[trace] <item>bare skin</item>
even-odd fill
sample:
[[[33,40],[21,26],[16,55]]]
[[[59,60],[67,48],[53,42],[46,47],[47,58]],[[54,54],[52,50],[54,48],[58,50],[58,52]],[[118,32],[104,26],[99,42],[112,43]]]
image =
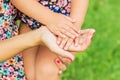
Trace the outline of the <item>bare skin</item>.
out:
[[[76,48],[79,43],[79,39],[81,38],[78,37],[79,38],[75,38],[76,37],[78,36],[79,31],[82,24],[84,20],[85,15],[87,8],[88,0],[72,0],[72,7],[70,17],[67,17],[63,15],[59,15],[50,11],[48,8],[46,8],[38,3],[37,0],[21,0],[20,1],[16,0],[11,0],[12,3],[19,9],[23,12],[35,19],[44,24],[48,26],[46,26],[53,34],[54,32],[54,34],[59,36],[58,39],[60,47],[66,50],[68,50],[71,44],[72,46],[74,41],[73,39],[75,39]],[[31,13],[31,6],[33,10],[32,11]],[[29,3],[30,4],[26,5],[28,2],[29,1]],[[65,24],[69,25],[70,26],[66,26]],[[47,15],[50,17],[45,17]],[[79,48],[78,48],[76,49],[81,49]],[[71,23],[76,23],[74,24]],[[34,6],[33,4],[34,2]],[[54,20],[53,18],[54,16]],[[66,31],[67,29],[67,33]],[[63,38],[64,36],[64,40]],[[76,20],[73,20],[74,19]],[[66,34],[63,34],[64,33]]]
[[[66,60],[66,58],[63,58],[50,51],[51,50],[46,47],[42,46],[38,46],[38,47],[31,48],[27,50],[26,50],[23,52],[25,72],[28,79],[29,80],[48,80],[48,77],[50,77],[49,80],[58,80],[60,79],[59,70],[63,71],[67,68],[65,67],[70,64],[70,61]],[[80,45],[76,47],[74,44],[70,47],[69,47],[68,51],[80,51],[80,52],[85,50],[86,49],[87,49],[91,42],[92,36],[93,38],[94,31],[93,29],[89,29],[87,30],[83,30],[81,33],[80,37],[82,38],[80,42]],[[24,25],[22,26],[21,27],[21,34],[27,32],[32,30],[28,28],[30,27],[28,27]],[[51,39],[56,37],[54,36],[49,36],[49,34],[47,35],[50,37],[51,42],[49,43],[52,43],[51,45],[54,45],[50,47],[54,48],[53,47],[53,46],[58,44],[55,41],[54,44],[53,41],[55,40]],[[64,62],[57,63],[56,60],[60,58]],[[46,31],[48,31],[47,29]],[[46,38],[45,36],[44,38]],[[73,55],[75,55],[74,53]]]

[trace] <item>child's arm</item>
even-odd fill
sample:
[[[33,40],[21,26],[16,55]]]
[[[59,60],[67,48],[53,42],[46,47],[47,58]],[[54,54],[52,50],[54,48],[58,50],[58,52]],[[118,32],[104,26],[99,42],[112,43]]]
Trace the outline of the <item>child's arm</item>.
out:
[[[77,29],[80,30],[82,25],[83,24],[87,9],[89,0],[71,0],[71,11],[70,16],[71,18],[76,20],[76,22],[74,24]],[[67,50],[69,46],[73,43],[73,39],[69,38],[66,38],[65,40],[65,37],[63,41],[59,36],[58,41],[58,43],[62,49],[63,47],[66,51]],[[79,39],[79,37],[75,39],[75,45],[78,45]],[[62,43],[60,44],[59,43]]]
[[[60,15],[62,14],[55,13],[49,9],[39,3],[38,1],[34,0],[11,0],[11,1],[13,4],[14,5],[21,11],[31,17],[46,25],[47,27],[53,34],[58,35],[62,37],[69,36],[67,37],[75,38],[75,36],[77,36],[79,32],[80,31],[76,28],[74,26],[72,23],[72,22],[76,22],[74,20],[64,15]]]
[[[22,51],[31,47],[33,47],[39,45],[43,45],[47,47],[57,55],[67,58],[69,57],[72,61],[74,59],[73,55],[69,52],[62,50],[64,49],[59,48],[57,44],[56,43],[56,39],[54,35],[45,27],[41,27],[41,28],[35,30],[27,33],[16,36],[12,38],[6,40],[0,41],[0,62],[1,62],[10,58],[14,56],[18,53]],[[33,38],[34,35],[34,40]]]
[[[75,27],[76,25],[78,29],[81,29],[82,24],[83,24],[86,13],[88,6],[88,4],[89,0],[71,0],[71,11],[70,16],[71,18],[76,20],[76,22],[74,23]]]

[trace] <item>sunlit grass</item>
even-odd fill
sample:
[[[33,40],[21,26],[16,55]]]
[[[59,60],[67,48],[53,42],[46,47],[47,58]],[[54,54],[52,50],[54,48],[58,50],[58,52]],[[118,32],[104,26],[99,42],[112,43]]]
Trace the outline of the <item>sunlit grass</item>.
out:
[[[119,7],[120,0],[91,0],[90,3],[87,15],[85,21],[85,22],[82,28],[84,29],[87,28],[94,28],[96,29],[96,33],[94,37],[93,41],[91,45],[87,51],[82,53],[78,53],[75,62],[74,62],[68,67],[67,71],[63,74],[62,78],[64,78],[61,80],[120,80],[120,5]]]

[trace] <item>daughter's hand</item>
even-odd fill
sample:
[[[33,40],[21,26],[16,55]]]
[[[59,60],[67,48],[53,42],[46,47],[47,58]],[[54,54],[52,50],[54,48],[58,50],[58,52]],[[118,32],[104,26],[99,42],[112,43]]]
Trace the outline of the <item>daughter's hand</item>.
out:
[[[55,13],[54,12],[54,16],[52,21],[51,21],[47,24],[46,25],[49,30],[54,34],[58,36],[63,37],[65,38],[66,36],[71,38],[74,39],[77,35],[78,37],[79,30],[72,24],[76,21],[72,19],[71,18],[61,14]]]

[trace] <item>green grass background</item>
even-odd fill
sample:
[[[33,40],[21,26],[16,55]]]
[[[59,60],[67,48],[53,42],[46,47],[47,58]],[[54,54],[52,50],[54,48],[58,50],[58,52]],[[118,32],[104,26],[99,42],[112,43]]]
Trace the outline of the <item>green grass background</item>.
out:
[[[87,51],[82,53],[78,53],[77,56],[76,60],[68,67],[66,72],[63,74],[62,79],[63,80],[120,80],[120,5],[120,0],[90,0],[90,2],[88,12],[86,17],[85,22],[82,28],[84,29],[87,28],[94,28],[96,29],[96,33],[93,39],[93,41],[91,45]]]

